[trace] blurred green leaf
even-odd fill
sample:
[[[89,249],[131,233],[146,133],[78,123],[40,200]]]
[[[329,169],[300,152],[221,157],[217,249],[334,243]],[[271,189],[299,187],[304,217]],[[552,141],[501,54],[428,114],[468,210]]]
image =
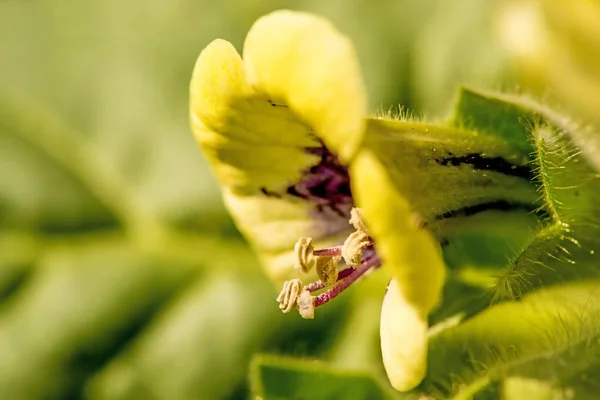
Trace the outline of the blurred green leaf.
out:
[[[334,399],[365,400],[392,399],[397,398],[390,391],[386,389],[370,374],[331,368],[321,362],[296,360],[270,356],[257,356],[253,362],[251,369],[251,379],[254,393],[264,400],[275,400],[292,399],[303,400]]]
[[[526,398],[530,400],[566,400],[573,397],[570,395],[568,390],[563,391],[559,388],[555,388],[552,384],[539,380],[530,378],[518,377],[510,377],[505,379],[502,388],[505,398]]]
[[[274,294],[265,278],[242,274],[237,276],[230,273],[216,274],[208,279],[196,282],[172,300],[143,333],[119,356],[89,382],[85,391],[90,399],[131,400],[142,398],[153,399],[211,399],[230,394],[245,373],[250,355],[260,344],[266,334],[274,328],[273,324],[279,310],[270,306],[274,301]]]
[[[0,238],[0,301],[3,301],[10,297],[29,276],[32,272],[40,251],[39,244],[35,236],[25,233],[5,232]]]
[[[187,87],[192,67],[201,49],[216,37],[227,38],[240,49],[248,27],[260,15],[291,4],[278,0],[240,1],[107,2],[16,1],[0,1],[0,87],[0,397],[4,399],[126,399],[219,398],[243,395],[245,370],[252,352],[265,351],[326,358],[341,366],[368,369],[380,359],[376,341],[378,285],[350,294],[322,310],[315,322],[277,314],[273,288],[265,282],[248,248],[233,238],[239,236],[222,203],[215,180],[200,156],[188,127]],[[549,197],[575,234],[530,231],[530,221],[510,219],[511,228],[491,235],[470,234],[454,238],[444,253],[451,268],[443,306],[431,318],[435,351],[447,350],[448,363],[434,361],[433,378],[453,383],[452,365],[463,373],[474,398],[534,398],[535,393],[556,398],[595,398],[600,365],[590,323],[582,326],[582,341],[539,357],[538,350],[552,341],[532,339],[541,330],[527,309],[546,302],[536,290],[547,285],[596,280],[600,189],[595,178],[600,165],[598,130],[568,127],[552,119],[552,125],[567,135],[537,136],[560,144],[544,156],[549,178],[536,183],[555,191]],[[595,122],[598,89],[592,67],[597,64],[596,6],[584,0],[568,5],[534,0],[521,2],[504,26],[517,31],[518,44],[533,44],[539,55],[518,62],[530,72],[512,81],[503,43],[494,35],[499,9],[513,0],[447,3],[440,1],[327,2],[306,0],[292,6],[327,16],[355,41],[374,110],[397,104],[439,114],[459,84],[482,83],[489,88],[522,86],[556,93],[569,113],[587,115]],[[550,116],[513,99],[463,89],[456,104],[454,125],[507,140],[531,156],[532,164],[543,147],[533,145],[530,133]],[[508,302],[506,311],[532,318],[524,322],[526,344],[532,341],[533,362],[509,368],[512,378],[504,379],[507,364],[486,352],[494,340],[512,350],[506,315],[487,307],[497,276],[521,277],[498,298],[524,297],[523,302]],[[358,380],[357,395],[373,390],[375,399],[386,391],[366,375],[318,367],[316,373],[302,364],[296,381],[294,363],[272,366],[266,361],[264,370],[306,395],[312,379],[331,379],[342,394]],[[575,306],[559,316],[571,324],[575,316],[596,313],[581,306],[583,292],[571,296],[556,287],[557,298]],[[547,336],[565,340],[556,317],[549,318]],[[552,30],[546,41],[531,40],[541,20]],[[458,357],[466,352],[490,364],[489,370]],[[496,229],[483,218],[479,225]],[[480,381],[476,370],[488,374]]]
[[[510,82],[510,77],[507,73],[508,59],[507,53],[494,36],[494,11],[498,2],[487,0],[474,2],[469,0],[457,0],[450,2],[440,1],[428,8],[429,16],[415,40],[411,61],[413,72],[411,89],[416,100],[416,106],[425,110],[427,116],[438,116],[443,115],[459,86],[465,84],[496,89]]]
[[[7,228],[25,228],[49,232],[70,232],[102,228],[112,228],[117,224],[114,216],[77,175],[63,165],[58,164],[51,154],[43,148],[33,146],[23,137],[28,134],[34,137],[41,137],[49,127],[47,121],[40,121],[40,116],[18,108],[14,100],[4,102],[6,93],[1,93],[0,105],[0,226]],[[55,144],[68,152],[72,151],[69,145],[61,140]]]
[[[120,241],[103,243],[80,244],[76,247],[68,246],[45,252],[33,274],[0,310],[0,348],[3,355],[0,359],[0,398],[17,399],[63,398],[75,395],[93,370],[104,363],[123,345],[123,341],[143,326],[167,296],[183,286],[195,271],[172,265],[169,269],[163,264],[149,260]]]

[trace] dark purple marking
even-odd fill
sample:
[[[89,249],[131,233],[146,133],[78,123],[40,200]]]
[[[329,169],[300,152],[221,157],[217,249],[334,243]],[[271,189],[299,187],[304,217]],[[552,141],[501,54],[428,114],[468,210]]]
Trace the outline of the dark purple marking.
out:
[[[299,182],[286,188],[285,193],[292,196],[308,200],[314,202],[316,207],[319,212],[323,212],[327,209],[331,210],[340,217],[348,219],[350,210],[353,206],[353,202],[348,168],[340,163],[339,159],[323,145],[318,147],[309,147],[304,149],[307,153],[321,157],[319,162],[304,171],[304,176]],[[283,196],[279,193],[261,186],[260,191],[266,196],[279,198]],[[272,105],[277,106],[271,102]]]
[[[353,204],[348,168],[340,163],[339,159],[324,146],[306,148],[307,153],[321,157],[319,163],[311,167],[305,171],[305,175],[301,181],[286,189],[287,194],[312,201],[316,204],[318,210],[322,211],[327,208],[332,210],[341,217],[345,218],[349,216],[349,211]]]
[[[260,192],[269,197],[281,198],[282,197],[279,193],[267,190],[266,188],[262,187],[260,188]]]
[[[336,217],[330,221],[332,225],[343,221],[344,227],[348,226],[348,220],[350,216],[350,211],[354,205],[351,188],[348,168],[340,162],[336,155],[330,151],[323,143],[321,146],[304,148],[306,152],[319,157],[318,163],[303,171],[304,175],[300,181],[286,188],[285,194],[313,202],[318,212],[322,213],[327,210],[332,211]],[[368,272],[381,266],[381,261],[376,252],[374,246],[370,245],[364,250],[360,267],[356,268],[349,267],[338,272],[338,276],[336,284],[314,298],[314,308],[318,307],[328,302],[336,297]],[[316,250],[312,254],[319,256],[337,256],[341,254],[342,245],[329,248]],[[327,288],[320,280],[307,285],[303,288],[311,293]],[[261,188],[261,192],[267,196],[281,197],[281,194]],[[278,106],[270,101],[268,102],[274,106]],[[337,227],[333,231],[337,232]]]
[[[273,107],[280,107],[289,108],[285,105],[281,104],[277,104],[272,101],[272,100],[269,99],[267,100],[269,104]]]

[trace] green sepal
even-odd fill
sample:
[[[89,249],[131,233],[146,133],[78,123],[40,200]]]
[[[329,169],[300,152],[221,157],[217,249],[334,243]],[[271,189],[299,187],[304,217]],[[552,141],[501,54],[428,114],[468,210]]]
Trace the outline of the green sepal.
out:
[[[526,373],[529,378],[554,381],[558,387],[562,381],[572,383],[578,375],[591,368],[597,368],[599,359],[594,349],[600,336],[596,321],[600,316],[600,287],[597,282],[561,286],[532,293],[521,301],[507,302],[493,307],[459,325],[441,331],[432,335],[430,339],[429,368],[427,376],[417,391],[440,398],[452,398],[481,385],[482,381],[502,379],[511,376],[521,376]]]

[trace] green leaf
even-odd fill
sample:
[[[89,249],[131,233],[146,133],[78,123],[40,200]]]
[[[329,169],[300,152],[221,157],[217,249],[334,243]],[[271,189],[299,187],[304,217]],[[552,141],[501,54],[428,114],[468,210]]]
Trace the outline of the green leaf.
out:
[[[66,245],[46,250],[39,260],[34,271],[15,293],[0,308],[0,347],[3,355],[0,359],[0,398],[14,399],[65,398],[78,394],[83,383],[95,369],[118,351],[124,340],[136,332],[156,311],[164,300],[188,281],[197,271],[173,265],[169,268],[164,264],[148,258],[128,246],[126,242],[117,239],[105,242],[96,241],[90,244]]]
[[[6,232],[0,236],[0,300],[4,301],[12,295],[28,277],[32,273],[35,263],[40,251],[38,242],[34,236],[26,233],[10,233]]]
[[[187,88],[191,66],[200,49],[216,35],[233,35],[241,38],[247,26],[261,10],[248,14],[243,13],[228,20],[229,24],[215,23],[226,10],[222,7],[207,9],[201,5],[178,1],[167,9],[161,6],[150,6],[141,2],[125,6],[107,3],[97,4],[89,2],[71,6],[53,0],[35,7],[26,3],[3,4],[0,24],[7,39],[2,46],[5,61],[0,68],[0,86],[14,89],[19,94],[31,99],[68,123],[71,132],[77,132],[78,139],[93,149],[92,156],[103,159],[130,187],[141,200],[144,206],[165,219],[190,222],[196,214],[207,214],[209,210],[224,212],[221,200],[207,167],[202,161],[190,134],[187,116]],[[19,171],[19,175],[26,175],[37,182],[45,176],[43,167],[28,172]],[[35,196],[30,202],[40,201],[40,192],[48,197],[60,197],[60,193],[48,194],[32,185]],[[26,112],[26,121],[38,120],[40,114]],[[54,141],[68,151],[70,147],[57,136]],[[75,168],[82,173],[93,173],[84,165]],[[110,35],[98,34],[110,25]],[[71,190],[61,196],[73,198]],[[199,31],[196,25],[199,21],[205,29]]]
[[[561,286],[537,291],[525,297],[522,301],[508,302],[494,306],[457,326],[451,327],[431,336],[428,375],[417,390],[441,398],[448,398],[480,386],[482,381],[522,375],[541,380],[549,380],[557,385],[566,384],[569,377],[575,378],[588,369],[598,365],[597,343],[600,337],[597,321],[600,316],[600,286],[596,282]]]
[[[151,397],[163,399],[183,400],[193,398],[211,399],[230,394],[245,373],[251,353],[279,325],[274,321],[281,315],[275,307],[271,307],[275,294],[266,278],[242,273],[235,275],[231,273],[213,274],[209,278],[195,282],[170,300],[147,328],[119,355],[87,383],[86,394],[89,399],[116,400],[132,400]]]
[[[45,107],[22,98],[18,94],[3,90],[0,94],[0,130],[18,139],[47,163],[51,162],[51,168],[58,169],[71,180],[78,183],[79,196],[91,197],[99,203],[117,219],[124,224],[144,223],[149,219],[148,212],[140,203],[137,195],[128,182],[108,163],[102,158],[93,144],[60,117]],[[85,217],[85,214],[78,217]],[[43,168],[40,164],[38,168]]]
[[[496,298],[508,296],[516,298],[541,286],[599,277],[600,271],[597,267],[599,259],[598,249],[600,245],[600,175],[586,157],[586,149],[577,147],[577,138],[588,133],[571,124],[550,111],[538,106],[540,120],[531,127],[534,160],[537,174],[536,183],[540,197],[541,208],[548,213],[547,226],[539,230],[534,237],[511,262],[507,271],[499,277],[496,292]]]
[[[494,290],[494,298],[517,298],[527,292],[544,285],[599,276],[595,266],[597,259],[596,249],[600,244],[600,176],[591,161],[596,157],[595,151],[578,146],[595,133],[591,128],[582,129],[546,107],[527,98],[480,92],[463,88],[459,93],[451,123],[510,144],[515,149],[530,156],[529,167],[531,171],[531,186],[537,189],[538,197],[533,203],[537,205],[542,224],[534,229],[535,234],[518,246],[512,244],[513,250],[506,270],[497,274],[498,278]],[[525,232],[526,228],[517,228],[514,233]],[[506,239],[513,236],[505,234]]]
[[[534,111],[523,104],[524,100],[514,96],[502,95],[498,93],[476,91],[462,86],[459,91],[450,123],[455,126],[473,130],[484,135],[489,135],[508,142],[522,153],[530,155],[534,152],[530,137],[532,126],[539,120]]]
[[[409,201],[413,210],[424,222],[430,231],[440,239],[447,239],[470,231],[479,234],[504,227],[512,232],[535,226],[536,219],[532,212],[539,194],[529,179],[534,175],[529,166],[530,160],[529,152],[510,142],[500,134],[488,135],[467,129],[407,121],[370,119],[364,146],[372,151],[386,168],[397,191]]]
[[[391,391],[380,384],[378,380],[368,373],[335,369],[321,362],[315,361],[299,360],[270,356],[257,356],[254,360],[251,369],[251,379],[254,393],[265,400],[280,400],[293,398],[299,400],[339,399],[356,400],[380,400],[397,398]]]
[[[46,149],[31,143],[26,139],[34,138],[41,142],[53,128],[61,132],[64,127],[58,126],[51,120],[29,109],[14,99],[7,100],[7,94],[0,92],[0,224],[4,227],[33,229],[48,232],[69,232],[105,228],[113,228],[117,225],[115,217],[102,201],[98,199],[85,183],[65,165],[61,165]],[[57,135],[55,147],[69,153],[77,151]]]
[[[444,303],[432,320],[443,322],[430,331],[429,373],[419,389],[426,394],[442,398],[498,398],[507,378],[525,378],[539,383],[541,396],[549,393],[568,397],[586,398],[598,390],[589,377],[598,369],[597,343],[600,336],[595,322],[600,314],[600,300],[597,283],[600,276],[598,249],[600,245],[600,175],[592,162],[596,156],[594,150],[579,146],[595,131],[574,125],[559,115],[539,104],[527,99],[463,89],[460,93],[452,124],[509,143],[521,152],[528,152],[533,176],[531,185],[536,188],[539,224],[521,244],[505,246],[514,239],[508,230],[496,237],[503,238],[506,244],[496,243],[501,248],[513,247],[502,269],[501,259],[490,255],[479,259],[477,246],[492,232],[492,228],[483,231],[483,236],[476,239],[463,234],[461,247],[454,241],[446,248],[445,255],[452,267]],[[466,289],[456,288],[460,283],[475,285],[483,289],[478,298],[464,305]],[[471,269],[476,272],[468,278],[466,274]],[[512,393],[517,390],[513,380]],[[522,389],[534,392],[537,388]],[[514,231],[524,233],[522,227]],[[491,279],[483,279],[486,273]]]

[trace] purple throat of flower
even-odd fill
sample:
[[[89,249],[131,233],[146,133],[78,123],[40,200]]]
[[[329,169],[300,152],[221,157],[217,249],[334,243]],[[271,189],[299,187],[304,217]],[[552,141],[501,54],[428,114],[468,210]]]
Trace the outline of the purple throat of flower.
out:
[[[303,179],[286,189],[284,196],[291,196],[304,199],[315,204],[314,218],[324,224],[324,235],[327,236],[351,230],[350,224],[355,229],[341,245],[315,250],[312,245],[312,238],[300,238],[295,247],[296,260],[295,268],[305,274],[315,268],[319,280],[306,284],[297,278],[285,282],[277,299],[280,309],[286,313],[297,308],[302,317],[310,319],[314,318],[314,310],[334,299],[362,277],[381,266],[381,261],[375,249],[375,244],[370,236],[360,209],[354,207],[348,170],[331,151],[323,146],[306,148],[307,153],[319,156],[319,162],[306,170]],[[282,195],[262,189],[263,195],[281,197]],[[346,266],[340,269],[339,265]]]

